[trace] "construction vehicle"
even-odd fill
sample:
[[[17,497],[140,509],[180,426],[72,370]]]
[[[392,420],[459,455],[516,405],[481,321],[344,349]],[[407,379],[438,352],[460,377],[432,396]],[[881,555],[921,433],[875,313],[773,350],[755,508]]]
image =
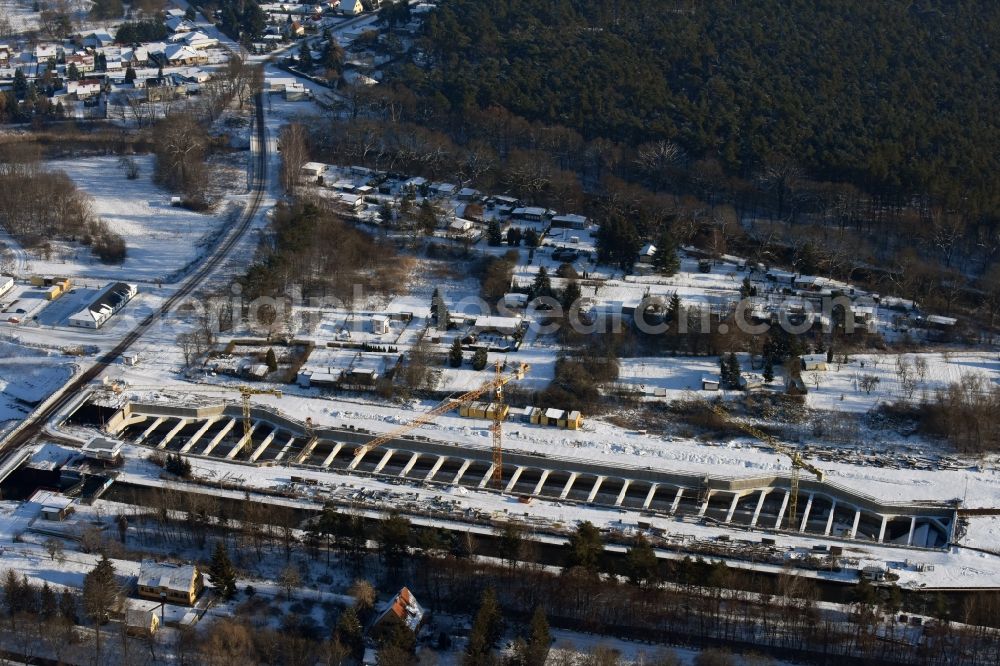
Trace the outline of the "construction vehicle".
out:
[[[794,531],[798,516],[797,508],[801,470],[805,470],[811,473],[821,482],[824,477],[824,472],[806,460],[801,452],[778,442],[777,439],[750,424],[731,420],[731,416],[719,403],[708,401],[695,394],[695,398],[707,404],[714,413],[732,423],[748,434],[767,444],[790,460],[792,470],[790,484],[787,525]]]
[[[424,425],[432,422],[439,416],[473,401],[488,393],[492,393],[494,405],[491,427],[493,461],[492,486],[500,490],[502,481],[502,422],[506,415],[503,389],[506,384],[523,378],[531,367],[525,363],[520,363],[514,371],[504,374],[505,361],[496,360],[494,378],[475,389],[454,398],[447,398],[438,405],[402,426],[369,441],[355,449],[355,459],[358,460],[370,451],[390,442]]]
[[[213,393],[230,393],[237,392],[241,395],[243,430],[244,436],[242,440],[241,449],[250,443],[252,427],[250,398],[255,395],[272,395],[281,399],[282,391],[275,389],[259,388],[243,385],[232,387],[217,385],[205,387],[198,384],[197,388],[192,388],[191,392],[195,394]],[[169,387],[159,386],[133,386],[120,381],[115,381],[107,384],[112,393],[120,394],[128,390],[169,390]],[[178,387],[181,391],[185,387]]]

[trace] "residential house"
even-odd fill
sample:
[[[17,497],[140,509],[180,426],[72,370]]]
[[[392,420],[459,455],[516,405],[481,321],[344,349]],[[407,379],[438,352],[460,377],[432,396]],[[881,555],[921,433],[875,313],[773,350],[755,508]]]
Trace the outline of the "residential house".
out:
[[[75,66],[76,70],[81,74],[92,72],[95,68],[95,59],[93,55],[89,54],[74,54],[65,56],[65,66],[67,73],[71,66]]]
[[[114,37],[105,29],[100,29],[92,32],[85,36],[82,41],[83,46],[90,48],[94,48],[105,47],[113,45],[115,41]]]
[[[68,322],[70,326],[85,328],[97,329],[104,325],[110,318],[124,307],[137,293],[137,285],[119,282],[113,284],[85,309],[69,317]]]
[[[427,620],[427,613],[417,601],[408,588],[403,587],[391,601],[387,607],[378,615],[372,624],[370,634],[375,638],[391,633],[397,627],[403,627],[415,636]]]
[[[102,81],[99,79],[82,79],[75,81],[67,81],[66,86],[67,94],[74,95],[79,99],[83,99],[99,95],[102,89]]]
[[[643,264],[652,264],[657,248],[652,243],[648,243],[639,250],[638,263]]]
[[[497,333],[501,335],[513,335],[520,331],[524,321],[519,317],[481,316],[475,319],[473,327],[475,333]]]
[[[326,164],[315,162],[308,162],[302,166],[301,173],[305,176],[314,179],[321,177],[324,175],[326,168]]]
[[[195,30],[195,25],[182,16],[181,17],[171,16],[163,23],[172,33],[185,33]]]
[[[196,565],[180,565],[165,563],[158,563],[151,560],[145,560],[141,563],[138,581],[138,595],[143,598],[187,605],[193,605],[195,601],[204,588],[204,583],[202,574]]]
[[[357,16],[364,12],[364,7],[361,0],[341,0],[339,7],[341,13],[348,16]]]
[[[40,64],[48,62],[55,62],[63,50],[61,46],[57,44],[46,43],[36,45],[33,52],[34,59],[36,63]]]
[[[173,44],[168,46],[164,49],[163,56],[166,63],[171,66],[192,65],[207,62],[207,56],[203,53],[185,44]]]
[[[570,228],[575,229],[582,229],[586,228],[589,222],[588,218],[584,216],[575,214],[567,214],[554,216],[551,221],[553,226]]]
[[[196,50],[204,50],[218,45],[218,40],[200,31],[195,31],[178,35],[173,35],[168,40],[174,43],[182,43]]]
[[[541,222],[547,213],[546,209],[539,207],[517,207],[512,210],[511,217],[517,220]]]

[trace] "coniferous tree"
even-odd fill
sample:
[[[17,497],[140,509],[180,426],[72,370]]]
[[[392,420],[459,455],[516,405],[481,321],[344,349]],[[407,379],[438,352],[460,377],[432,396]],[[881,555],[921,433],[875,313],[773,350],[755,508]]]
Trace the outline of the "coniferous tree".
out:
[[[360,659],[364,652],[364,640],[363,629],[355,610],[352,606],[347,608],[340,614],[335,632],[336,639],[349,648],[352,654],[356,659]]]
[[[644,536],[640,534],[633,545],[628,550],[626,556],[626,569],[629,582],[638,586],[654,583],[659,580],[658,561],[651,544]]]
[[[531,294],[532,298],[551,297],[552,295],[551,279],[545,266],[541,266],[538,271],[534,280],[531,290]]]
[[[266,355],[266,364],[269,370],[273,372],[278,369],[278,365],[276,356],[275,352],[273,348],[269,348]]]
[[[133,83],[137,77],[136,72],[132,65],[128,65],[124,77],[125,83]]]
[[[308,42],[304,41],[301,47],[298,59],[298,63],[300,68],[307,71],[312,69],[314,63],[310,47],[309,47]]]
[[[530,624],[530,632],[525,651],[525,666],[544,666],[547,658],[552,640],[550,629],[544,609],[539,605],[534,612]]]
[[[575,304],[579,301],[582,296],[581,290],[578,284],[575,280],[570,280],[563,291],[561,301],[562,308],[564,313],[569,313]]]
[[[59,611],[58,601],[55,593],[49,585],[47,581],[45,581],[40,591],[39,598],[39,607],[41,616],[45,619],[49,619],[58,615]]]
[[[472,365],[473,369],[480,371],[484,369],[488,362],[488,355],[486,349],[480,348],[474,352],[472,359]]]
[[[504,622],[495,591],[491,588],[487,588],[483,594],[480,606],[475,617],[463,661],[464,666],[478,666],[488,662],[492,651],[497,642],[503,634]]]
[[[570,537],[568,567],[579,566],[593,573],[598,573],[604,546],[599,529],[588,521],[581,522],[576,530]]]
[[[434,310],[434,316],[436,320],[438,330],[444,331],[448,329],[450,317],[450,314],[443,298],[438,297]]]
[[[454,368],[461,367],[463,360],[463,351],[460,337],[456,337],[453,342],[452,346],[449,353],[449,365]]]
[[[667,309],[667,318],[672,321],[677,321],[681,311],[681,302],[678,295],[675,291],[669,299]]]
[[[237,578],[235,569],[230,559],[226,545],[223,541],[219,539],[216,543],[208,572],[209,580],[223,598],[230,599],[237,593]]]
[[[657,242],[652,264],[653,268],[658,274],[668,276],[673,275],[680,269],[680,262],[677,253],[677,244],[672,234],[668,231],[664,231],[660,236]]]
[[[503,239],[501,228],[499,222],[495,219],[491,219],[488,225],[487,232],[487,241],[490,246],[498,246],[502,245]]]
[[[763,373],[763,378],[765,383],[771,383],[774,379],[774,370],[773,361],[770,356],[765,356],[764,362]]]
[[[62,592],[59,599],[59,615],[66,620],[74,624],[78,624],[78,609],[77,600],[73,592],[66,587]]]
[[[84,578],[82,595],[84,608],[87,616],[94,623],[96,653],[100,662],[101,640],[101,634],[100,627],[107,622],[111,613],[116,610],[122,599],[122,591],[115,578],[115,568],[105,554],[92,571],[87,573]]]

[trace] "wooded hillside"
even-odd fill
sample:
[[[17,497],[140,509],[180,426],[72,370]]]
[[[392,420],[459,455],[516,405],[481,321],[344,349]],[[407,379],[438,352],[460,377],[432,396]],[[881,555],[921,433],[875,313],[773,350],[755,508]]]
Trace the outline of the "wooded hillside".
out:
[[[716,157],[732,172],[747,178],[769,165],[792,158],[822,179],[851,181],[867,189],[927,193],[972,212],[992,214],[1000,207],[1000,128],[994,113],[1000,102],[1000,64],[995,49],[1000,40],[1000,4],[990,0],[875,2],[868,0],[688,0],[641,0],[594,2],[590,0],[449,0],[425,22],[426,48],[434,66],[418,71],[411,67],[409,84],[434,104],[436,112],[458,115],[475,107],[502,106],[530,120],[570,127],[589,139],[600,137],[632,145],[667,138],[680,143],[692,158]]]

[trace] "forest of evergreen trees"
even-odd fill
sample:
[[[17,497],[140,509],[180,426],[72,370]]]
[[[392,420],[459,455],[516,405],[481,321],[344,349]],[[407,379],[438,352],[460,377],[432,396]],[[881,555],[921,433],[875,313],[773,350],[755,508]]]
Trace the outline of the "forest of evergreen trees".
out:
[[[972,213],[993,216],[1000,205],[1000,127],[993,121],[1000,90],[993,45],[1000,36],[1000,4],[989,0],[878,2],[867,0],[700,0],[640,0],[596,2],[589,0],[456,0],[445,3],[425,21],[425,44],[432,67],[408,70],[407,85],[426,99],[439,114],[460,118],[476,108],[503,107],[529,120],[571,128],[589,139],[600,138],[631,145],[662,139],[677,141],[691,159],[717,158],[729,172],[747,178],[768,166],[792,159],[821,179],[852,182],[864,189],[927,194]]]

